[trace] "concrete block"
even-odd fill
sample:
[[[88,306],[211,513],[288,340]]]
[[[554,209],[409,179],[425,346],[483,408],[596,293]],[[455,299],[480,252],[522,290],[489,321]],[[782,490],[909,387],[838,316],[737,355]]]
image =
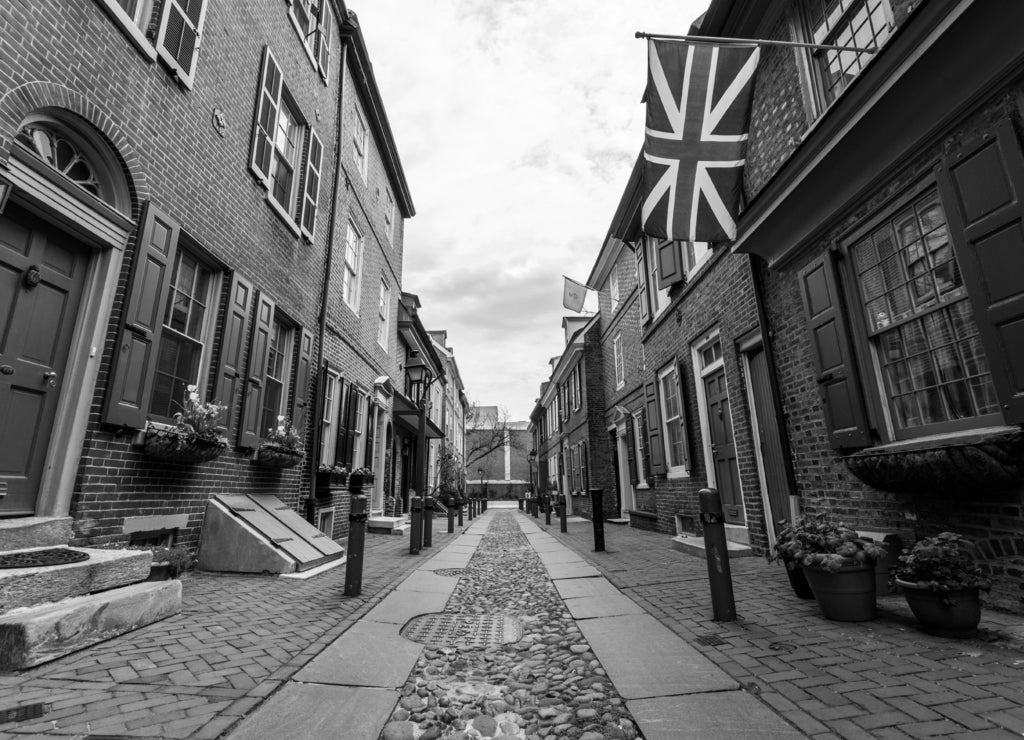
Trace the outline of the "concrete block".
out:
[[[11,551],[31,548],[65,546],[72,538],[72,519],[68,517],[25,517],[6,519],[0,518],[0,551]]]

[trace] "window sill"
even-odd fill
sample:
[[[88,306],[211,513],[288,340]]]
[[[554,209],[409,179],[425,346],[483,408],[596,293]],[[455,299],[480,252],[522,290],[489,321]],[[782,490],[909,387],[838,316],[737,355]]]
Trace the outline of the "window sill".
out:
[[[148,61],[155,62],[158,56],[156,48],[144,34],[137,24],[125,12],[116,0],[101,0],[101,5],[127,38]]]
[[[301,237],[301,231],[299,225],[295,223],[291,216],[273,197],[268,190],[265,196],[266,201],[272,209],[281,219],[291,232],[297,237]]]
[[[666,474],[666,479],[670,480],[675,479],[681,479],[690,477],[689,473],[683,467],[678,469],[670,469]]]
[[[1009,488],[1024,482],[1024,432],[1018,427],[1001,426],[949,433],[901,441],[862,450],[845,457],[844,462],[856,477],[879,490],[909,493],[946,493],[975,490],[981,487],[991,490]]]

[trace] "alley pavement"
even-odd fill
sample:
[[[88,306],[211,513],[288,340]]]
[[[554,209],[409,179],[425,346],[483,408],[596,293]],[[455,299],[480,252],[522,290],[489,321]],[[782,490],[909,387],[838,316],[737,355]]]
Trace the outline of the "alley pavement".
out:
[[[304,580],[192,573],[184,579],[183,613],[34,669],[0,676],[0,738],[64,737],[69,738],[317,738],[438,737],[443,726],[468,738],[514,731],[511,737],[611,739],[633,735],[654,738],[711,737],[913,738],[934,737],[993,739],[1024,736],[1024,619],[986,610],[977,639],[936,638],[919,631],[899,595],[880,598],[878,619],[864,623],[827,622],[813,603],[796,598],[782,569],[754,557],[731,561],[738,619],[727,624],[713,621],[704,559],[672,550],[667,536],[606,524],[606,552],[593,552],[592,524],[573,518],[566,533],[534,516],[493,507],[451,536],[443,520],[434,521],[434,547],[410,557],[407,537],[368,536],[362,596],[343,598],[344,566]],[[515,577],[528,590],[548,593],[540,622],[532,615],[517,642],[484,651],[486,663],[512,659],[518,649],[528,669],[510,668],[437,699],[439,678],[473,677],[472,661],[413,643],[398,634],[417,615],[430,613],[453,619],[486,597],[491,612],[534,608],[526,595],[496,596],[504,549],[528,564]],[[430,722],[450,696],[479,707],[460,723]],[[558,671],[545,666],[563,646],[580,663]],[[573,670],[589,682],[584,694],[571,692]],[[474,695],[483,682],[496,689],[494,695]],[[542,679],[553,690],[529,691]]]

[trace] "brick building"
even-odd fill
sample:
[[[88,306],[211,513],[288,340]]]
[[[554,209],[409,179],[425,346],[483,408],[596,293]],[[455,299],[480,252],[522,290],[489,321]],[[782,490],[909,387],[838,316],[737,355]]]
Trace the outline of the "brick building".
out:
[[[467,490],[474,495],[485,494],[492,499],[512,499],[524,496],[530,485],[530,468],[529,452],[532,448],[528,422],[507,419],[503,410],[496,406],[479,406],[474,411],[465,435],[465,477]]]
[[[140,3],[94,0],[72,4],[52,2],[9,6],[0,18],[0,267],[0,304],[14,307],[0,318],[5,343],[0,349],[0,517],[73,517],[74,544],[126,543],[144,536],[196,546],[209,498],[222,493],[272,493],[337,537],[346,532],[348,495],[314,485],[318,465],[367,466],[375,473],[371,493],[375,507],[394,485],[393,390],[404,386],[396,323],[402,276],[403,224],[414,209],[357,20],[341,1],[276,0]],[[146,440],[167,432],[189,386],[204,400],[227,406],[218,421],[229,444],[216,459],[198,463],[156,459]],[[281,416],[292,419],[303,435],[307,454],[299,465],[284,470],[260,465],[259,451]]]

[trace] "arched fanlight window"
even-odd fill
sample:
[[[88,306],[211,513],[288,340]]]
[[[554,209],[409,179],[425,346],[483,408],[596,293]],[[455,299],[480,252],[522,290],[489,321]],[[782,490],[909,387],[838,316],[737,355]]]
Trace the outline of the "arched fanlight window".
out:
[[[16,140],[75,185],[124,213],[130,213],[130,198],[127,186],[116,159],[100,136],[83,121],[66,112],[49,109],[32,114],[26,119],[19,130]]]

